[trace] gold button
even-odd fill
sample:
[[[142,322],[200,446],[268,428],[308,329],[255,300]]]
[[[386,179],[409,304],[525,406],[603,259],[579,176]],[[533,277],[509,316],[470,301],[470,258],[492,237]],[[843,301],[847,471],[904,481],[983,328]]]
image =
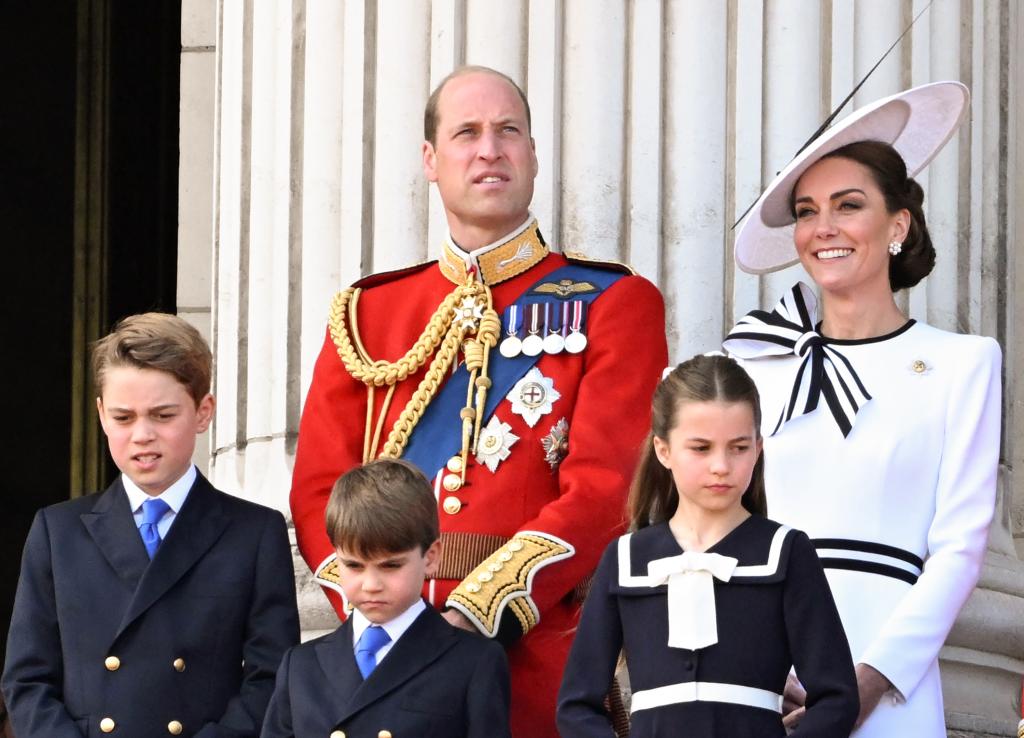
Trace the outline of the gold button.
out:
[[[478,581],[485,583],[491,581],[493,578],[493,574],[489,571],[485,570],[477,575]]]
[[[172,720],[172,721],[168,723],[167,728],[168,732],[173,735],[180,735],[183,730],[183,724],[176,720]]]
[[[493,562],[487,565],[487,569],[491,572],[495,573],[499,571],[503,568],[503,564],[500,562]]]
[[[453,456],[447,461],[446,468],[451,472],[457,474],[461,473],[463,469],[463,462],[461,456]]]
[[[378,734],[378,738],[392,738],[392,734],[390,731],[386,730],[381,730]]]
[[[346,734],[340,730],[335,730],[330,734],[329,738],[346,738]]]
[[[512,540],[508,545],[508,550],[512,552],[516,552],[521,551],[524,547],[523,542],[518,540]]]
[[[508,562],[513,558],[513,554],[509,551],[503,551],[499,554],[498,559],[503,562]]]
[[[921,360],[915,360],[913,364],[913,371],[916,373],[923,373],[927,368],[925,363]]]
[[[442,485],[447,492],[454,492],[461,488],[462,482],[460,475],[455,473],[451,473],[445,475],[442,481]]]
[[[443,500],[443,508],[446,513],[453,515],[457,514],[461,510],[462,504],[458,497],[448,496]]]
[[[100,730],[105,733],[111,733],[115,729],[116,725],[113,719],[109,717],[104,717],[100,722]]]
[[[119,658],[115,656],[109,656],[105,659],[104,664],[107,670],[112,672],[118,670],[120,667],[121,663]]]
[[[472,594],[480,593],[481,587],[479,583],[473,582],[468,582],[465,587],[468,592]]]
[[[185,671],[186,665],[184,659],[179,657],[174,660],[172,665],[175,670],[179,673]]]

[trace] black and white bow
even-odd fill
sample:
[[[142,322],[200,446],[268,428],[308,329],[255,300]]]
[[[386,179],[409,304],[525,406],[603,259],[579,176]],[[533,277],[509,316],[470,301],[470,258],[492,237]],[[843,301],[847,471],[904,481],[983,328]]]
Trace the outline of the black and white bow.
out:
[[[859,409],[872,399],[848,359],[827,343],[815,329],[817,300],[807,284],[800,282],[792,287],[772,311],[755,310],[744,316],[730,332],[722,346],[730,353],[743,359],[754,359],[792,354],[803,358],[796,375],[790,397],[771,435],[777,433],[786,421],[816,410],[822,397],[845,438],[851,432]]]

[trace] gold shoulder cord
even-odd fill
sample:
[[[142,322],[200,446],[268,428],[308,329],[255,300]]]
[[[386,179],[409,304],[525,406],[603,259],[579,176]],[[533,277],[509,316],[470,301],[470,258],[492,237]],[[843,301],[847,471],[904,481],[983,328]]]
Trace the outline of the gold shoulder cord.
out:
[[[490,382],[487,372],[490,349],[496,345],[500,331],[500,319],[494,308],[489,288],[471,276],[442,300],[419,338],[403,357],[394,362],[371,360],[359,337],[356,311],[360,290],[353,287],[337,294],[332,302],[329,318],[329,329],[340,358],[350,375],[367,385],[367,413],[364,439],[363,462],[369,461],[376,454],[382,428],[396,385],[418,371],[433,354],[428,370],[392,428],[379,457],[400,458],[413,430],[456,360],[461,346],[470,375],[465,406],[460,413],[462,421],[462,473],[464,482],[467,457],[470,451],[475,451]],[[372,414],[376,387],[389,387],[371,438]]]

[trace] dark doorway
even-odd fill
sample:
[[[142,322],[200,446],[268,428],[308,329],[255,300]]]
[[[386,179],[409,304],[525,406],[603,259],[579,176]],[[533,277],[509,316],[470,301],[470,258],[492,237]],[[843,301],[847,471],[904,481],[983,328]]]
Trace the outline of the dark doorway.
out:
[[[84,450],[71,442],[84,426],[96,427],[95,412],[74,417],[73,407],[89,407],[92,391],[73,377],[81,369],[86,345],[122,316],[147,309],[175,310],[180,29],[180,1],[81,0],[77,3],[5,3],[0,19],[9,32],[0,52],[5,98],[0,119],[4,190],[0,203],[6,276],[2,297],[4,359],[2,405],[5,475],[0,502],[0,656],[4,649],[23,543],[35,511],[46,505],[93,490],[72,482],[74,467],[81,466]],[[97,460],[91,486],[104,484],[116,470]],[[83,260],[95,264],[88,291],[80,289]],[[85,214],[102,228],[83,228]],[[104,84],[82,87],[90,77]],[[84,176],[86,163],[93,176]]]

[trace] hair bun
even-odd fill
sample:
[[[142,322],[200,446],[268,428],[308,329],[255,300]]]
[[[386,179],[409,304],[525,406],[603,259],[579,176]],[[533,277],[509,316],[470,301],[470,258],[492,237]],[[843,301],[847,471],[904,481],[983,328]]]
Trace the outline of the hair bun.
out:
[[[907,199],[912,203],[919,208],[923,208],[924,196],[924,191],[920,184],[912,177],[908,177],[906,181],[904,189]]]

